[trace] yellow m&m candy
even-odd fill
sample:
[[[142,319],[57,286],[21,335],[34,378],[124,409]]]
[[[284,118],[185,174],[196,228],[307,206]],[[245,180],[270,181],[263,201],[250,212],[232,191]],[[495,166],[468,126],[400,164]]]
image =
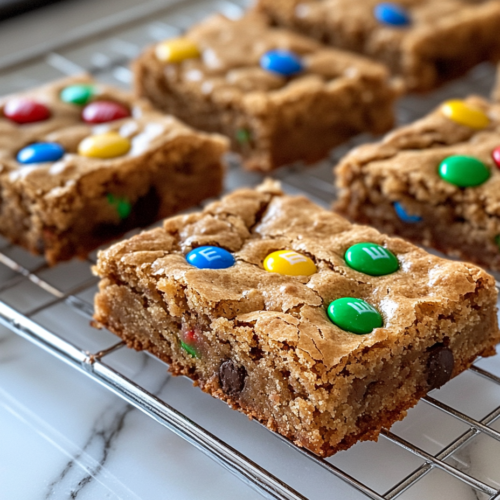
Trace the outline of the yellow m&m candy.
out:
[[[196,44],[192,40],[185,38],[178,38],[176,39],[168,40],[158,44],[155,51],[157,59],[162,62],[171,63],[178,63],[188,59],[196,58],[200,56],[200,52]]]
[[[116,132],[107,132],[102,134],[90,136],[81,141],[78,147],[78,153],[83,156],[95,158],[108,159],[121,156],[127,153],[130,149],[131,145],[129,140],[123,137]]]
[[[441,111],[443,115],[457,123],[476,129],[483,129],[489,125],[489,119],[485,112],[466,103],[461,100],[451,100],[444,103],[441,107]]]
[[[264,259],[263,266],[267,271],[291,276],[309,276],[317,272],[316,266],[310,258],[303,255],[292,250],[281,250],[270,254]]]

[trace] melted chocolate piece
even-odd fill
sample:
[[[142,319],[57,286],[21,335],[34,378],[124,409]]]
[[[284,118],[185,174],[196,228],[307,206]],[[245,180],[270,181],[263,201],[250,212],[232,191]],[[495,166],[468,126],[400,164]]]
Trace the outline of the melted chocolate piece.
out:
[[[432,347],[429,353],[428,364],[428,377],[427,379],[430,390],[433,389],[439,388],[450,380],[454,366],[454,359],[452,350],[442,344],[437,344]]]
[[[219,369],[219,376],[220,382],[223,392],[229,395],[238,395],[243,389],[247,374],[246,369],[242,366],[237,366],[232,360],[227,360],[222,363]]]

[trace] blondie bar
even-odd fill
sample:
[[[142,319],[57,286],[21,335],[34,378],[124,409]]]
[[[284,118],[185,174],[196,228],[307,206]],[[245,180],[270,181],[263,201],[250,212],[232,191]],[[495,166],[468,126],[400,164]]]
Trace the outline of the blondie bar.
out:
[[[376,440],[380,431],[403,417],[419,398],[469,367],[476,357],[492,355],[499,338],[496,311],[496,290],[493,278],[474,265],[440,259],[402,240],[390,238],[369,227],[355,225],[303,197],[286,196],[270,181],[256,189],[242,189],[208,206],[203,212],[167,219],[162,227],[142,233],[100,252],[95,272],[102,278],[95,302],[95,326],[108,328],[136,350],[146,349],[169,364],[172,374],[190,376],[201,389],[319,455],[328,456],[361,440]]]
[[[332,46],[366,55],[386,64],[394,74],[402,77],[408,91],[427,91],[450,79],[461,75],[480,62],[490,60],[494,61],[500,59],[500,3],[496,0],[398,0],[394,2],[383,2],[375,0],[259,0],[258,9],[268,15],[272,23],[294,29]]]
[[[252,13],[239,20],[230,20],[220,15],[212,17],[189,30],[184,38],[169,40],[148,48],[134,63],[135,88],[138,95],[146,97],[159,109],[172,114],[198,129],[225,134],[231,139],[233,150],[241,154],[248,168],[265,171],[297,161],[313,162],[325,156],[330,149],[359,132],[384,133],[393,125],[393,103],[397,93],[388,79],[388,73],[383,66],[352,54],[326,47],[313,40],[286,30],[268,27],[263,16]]]
[[[136,226],[143,226],[195,204],[206,198],[218,195],[221,189],[223,174],[221,157],[227,148],[226,139],[196,132],[173,118],[154,111],[147,102],[136,99],[125,93],[82,76],[59,81],[25,93],[0,99],[0,234],[38,254],[43,254],[50,264],[76,256],[85,256],[90,250]]]
[[[500,270],[500,106],[489,104],[481,98],[471,97],[463,101],[448,101],[428,116],[390,134],[378,144],[362,146],[349,153],[335,169],[340,200],[334,205],[336,210],[351,220],[372,225],[387,233],[399,235],[419,243],[495,270]]]

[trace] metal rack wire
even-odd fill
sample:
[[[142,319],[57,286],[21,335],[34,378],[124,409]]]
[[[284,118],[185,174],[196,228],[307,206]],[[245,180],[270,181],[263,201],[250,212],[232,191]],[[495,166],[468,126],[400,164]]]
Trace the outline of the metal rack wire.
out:
[[[107,362],[107,358],[124,347],[123,342],[111,343],[92,353],[45,326],[38,319],[41,313],[58,304],[64,304],[90,321],[93,307],[81,295],[95,287],[96,278],[84,277],[68,289],[55,286],[46,276],[50,269],[38,259],[29,259],[19,250],[4,242],[0,247],[0,263],[7,276],[0,285],[0,323],[69,365],[79,370],[187,441],[212,458],[265,497],[277,499],[302,499],[306,497],[246,456],[123,374]],[[245,4],[244,0],[240,3],[235,1],[190,2],[166,7],[155,2],[133,21],[128,17],[116,20],[112,26],[101,26],[101,31],[82,33],[58,47],[41,47],[17,60],[4,61],[0,74],[0,82],[6,91],[13,91],[34,83],[32,75],[39,75],[40,82],[56,77],[52,73],[70,74],[84,70],[94,73],[98,78],[126,85],[130,76],[125,64],[147,43],[179,31],[211,11],[221,10],[230,15],[237,15]],[[466,425],[468,429],[434,455],[389,430],[382,433],[385,439],[419,458],[422,463],[406,477],[402,477],[382,494],[332,463],[290,444],[290,453],[298,453],[373,500],[397,499],[432,471],[438,469],[468,485],[485,498],[500,500],[500,490],[449,463],[449,458],[481,434],[500,442],[500,433],[491,426],[500,414],[500,398],[495,405],[495,409],[481,419],[477,419],[429,395],[423,399],[426,404]],[[276,174],[289,192],[304,192],[323,205],[329,203],[334,195],[331,179],[331,164],[351,146],[364,141],[366,137],[358,137],[349,144],[334,151],[330,160],[308,169],[298,166],[283,169]],[[408,122],[425,113],[443,99],[452,95],[465,95],[470,89],[486,95],[492,82],[493,68],[484,64],[462,80],[427,97],[406,97],[398,107],[399,122]],[[44,293],[44,298],[28,309],[19,306],[14,299],[14,290],[22,283],[28,283]],[[227,189],[259,182],[259,176],[242,172],[235,164],[231,166],[227,182]],[[475,365],[470,371],[477,376],[500,386],[500,376]],[[90,259],[86,264],[90,266],[94,261]]]

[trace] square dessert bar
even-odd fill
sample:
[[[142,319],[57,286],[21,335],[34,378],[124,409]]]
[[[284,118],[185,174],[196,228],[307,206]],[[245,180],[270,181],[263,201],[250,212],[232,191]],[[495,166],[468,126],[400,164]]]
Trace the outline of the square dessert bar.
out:
[[[44,255],[50,264],[76,256],[85,256],[92,249],[134,227],[146,225],[220,193],[224,170],[220,159],[227,148],[226,139],[196,132],[173,118],[155,111],[147,102],[133,98],[126,93],[83,76],[58,81],[34,90],[0,99],[0,234],[35,253]]]
[[[262,15],[252,14],[240,20],[230,20],[220,15],[210,18],[188,31],[184,38],[165,41],[149,48],[134,64],[135,86],[138,95],[146,97],[159,109],[172,114],[198,129],[225,134],[231,139],[233,149],[242,155],[248,169],[266,171],[297,161],[313,162],[325,156],[331,148],[360,132],[384,133],[393,125],[393,103],[396,93],[383,66],[352,54],[325,47],[312,40],[286,30],[268,27]]]
[[[386,233],[399,235],[419,243],[500,272],[500,105],[492,105],[479,98],[472,97],[465,100],[448,101],[428,116],[390,134],[378,144],[362,146],[348,154],[336,167],[337,185],[340,191],[335,210],[354,221],[373,225]]]
[[[369,227],[356,225],[302,197],[286,196],[270,181],[256,189],[242,189],[207,207],[203,212],[167,219],[162,227],[147,231],[100,252],[95,272],[102,278],[95,302],[95,325],[108,328],[136,350],[146,349],[169,364],[172,374],[190,376],[201,389],[319,455],[328,456],[361,440],[376,440],[380,431],[403,417],[419,398],[469,367],[476,357],[493,355],[499,338],[496,311],[496,290],[493,278],[475,265],[440,259],[402,240],[390,238]]]
[[[427,91],[450,79],[461,75],[480,62],[500,59],[500,3],[496,0],[399,0],[395,2],[383,2],[378,0],[259,0],[258,9],[268,15],[272,23],[292,29],[339,48],[364,54],[386,64],[394,74],[402,77],[408,91]]]

